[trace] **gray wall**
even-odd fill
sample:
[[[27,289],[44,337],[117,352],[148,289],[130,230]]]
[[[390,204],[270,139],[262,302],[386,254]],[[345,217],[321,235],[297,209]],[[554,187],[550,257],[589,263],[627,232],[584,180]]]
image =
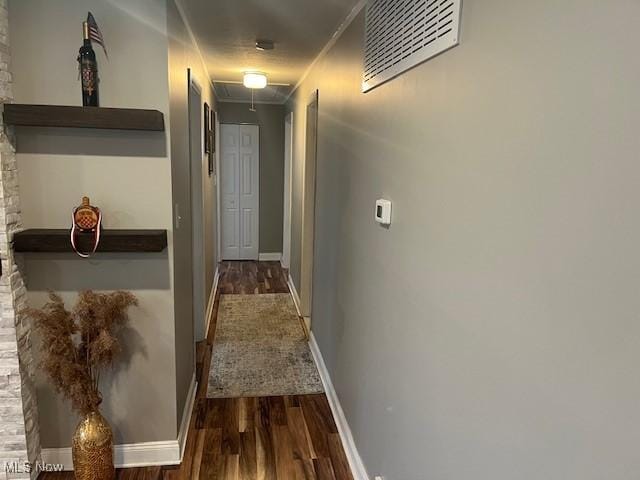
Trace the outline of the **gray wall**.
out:
[[[284,119],[285,113],[284,106],[278,105],[259,104],[255,106],[257,112],[251,112],[248,104],[219,102],[220,123],[243,123],[258,124],[260,128],[260,216],[259,248],[261,253],[282,252],[284,169]]]
[[[294,232],[299,232],[304,108],[312,88],[320,89],[316,250],[312,326],[369,475],[380,474],[387,480],[501,479],[630,480],[640,471],[638,406],[640,402],[639,244],[640,112],[639,3],[634,1],[598,2],[592,0],[519,2],[466,0],[463,7],[462,45],[365,94],[359,93],[364,15],[360,14],[328,54],[318,62],[295,96],[295,177]],[[393,223],[387,230],[373,222],[374,201],[382,196],[393,201]]]
[[[167,154],[168,133],[126,132],[72,129],[30,129],[18,130],[18,165],[23,222],[26,228],[69,228],[71,212],[85,194],[103,210],[105,228],[160,228],[168,230],[169,248],[160,254],[100,254],[89,260],[83,260],[71,254],[22,254],[29,301],[32,306],[43,305],[48,289],[59,291],[70,305],[78,291],[84,289],[108,290],[129,289],[139,298],[140,306],[132,309],[130,327],[125,333],[123,360],[103,380],[103,411],[113,427],[116,443],[176,440],[180,412],[176,408],[173,282],[173,239],[170,159]],[[109,59],[96,47],[101,77],[101,105],[106,106],[158,109],[169,119],[167,63],[166,8],[164,0],[67,0],[60,2],[45,0],[12,0],[9,5],[15,102],[73,105],[81,104],[80,85],[77,79],[76,53],[82,42],[82,23],[88,9],[93,12],[103,32],[109,51]],[[36,379],[42,444],[44,448],[69,446],[77,420],[61,397],[55,393],[39,372]]]
[[[175,228],[175,274],[174,279],[176,292],[175,311],[175,335],[178,413],[183,411],[194,372],[195,362],[194,327],[195,321],[195,336],[203,339],[206,320],[199,312],[203,309],[196,309],[195,319],[193,310],[192,247],[191,230],[195,221],[198,230],[204,232],[204,257],[199,259],[204,263],[204,279],[199,282],[203,290],[197,293],[196,298],[205,300],[201,305],[206,306],[212,288],[216,263],[216,198],[214,178],[208,176],[208,165],[203,154],[201,169],[202,185],[191,185],[190,170],[187,68],[190,68],[193,77],[202,90],[202,100],[215,109],[215,100],[208,76],[173,0],[169,0],[167,7],[167,24],[169,40],[169,84],[170,92],[172,176],[173,204],[181,217],[180,228]],[[200,188],[201,207],[192,211],[191,198],[192,188]]]

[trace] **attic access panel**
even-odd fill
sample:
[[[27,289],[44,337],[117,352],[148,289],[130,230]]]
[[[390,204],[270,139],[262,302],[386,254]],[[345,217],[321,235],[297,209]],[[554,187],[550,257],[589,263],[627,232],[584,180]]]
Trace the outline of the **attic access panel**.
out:
[[[372,0],[367,4],[366,13],[364,62],[362,91],[366,92],[411,68],[459,44],[459,31],[461,7],[461,0]]]

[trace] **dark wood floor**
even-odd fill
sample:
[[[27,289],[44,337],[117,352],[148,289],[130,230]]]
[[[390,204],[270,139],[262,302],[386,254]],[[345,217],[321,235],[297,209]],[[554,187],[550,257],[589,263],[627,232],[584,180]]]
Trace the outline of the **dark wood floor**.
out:
[[[163,480],[166,478],[179,478],[177,477],[167,477],[168,467],[146,467],[142,468],[120,469],[116,471],[116,480]],[[75,479],[73,471],[66,472],[55,472],[42,473],[38,476],[38,480],[73,480]]]
[[[277,293],[288,293],[289,289],[287,284],[288,272],[282,268],[279,262],[230,261],[221,263],[220,268],[219,291],[223,294],[254,294]]]
[[[287,275],[278,262],[223,262],[220,267],[219,286],[213,309],[213,316],[207,339],[197,345],[197,372],[199,383],[182,465],[175,467],[152,467],[118,470],[117,480],[193,480],[202,479],[249,480],[353,480],[330,408],[325,395],[311,395],[245,398],[211,399],[205,397],[220,294],[287,293]],[[73,472],[41,474],[41,480],[73,480]]]

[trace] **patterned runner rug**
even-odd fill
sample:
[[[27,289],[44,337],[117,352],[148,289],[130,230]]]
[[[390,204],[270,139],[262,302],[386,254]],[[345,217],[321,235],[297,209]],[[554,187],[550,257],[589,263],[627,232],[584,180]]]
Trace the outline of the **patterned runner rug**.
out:
[[[309,394],[323,392],[322,384],[290,294],[262,294],[258,295],[221,295],[209,375],[207,397],[216,398]]]

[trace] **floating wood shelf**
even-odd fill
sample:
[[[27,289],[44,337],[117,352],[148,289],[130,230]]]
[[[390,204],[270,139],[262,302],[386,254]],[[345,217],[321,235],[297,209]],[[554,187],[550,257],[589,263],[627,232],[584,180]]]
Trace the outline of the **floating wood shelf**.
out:
[[[167,230],[114,230],[103,230],[97,252],[162,252],[167,246]],[[15,234],[13,238],[14,251],[19,252],[73,252],[70,242],[70,233],[68,229],[28,229]],[[86,234],[78,234],[78,247],[84,251],[90,250],[91,236]]]
[[[164,131],[165,128],[163,114],[156,110],[92,107],[45,105],[11,104],[4,104],[4,122],[10,125],[44,127],[61,127],[107,129],[152,131]]]

